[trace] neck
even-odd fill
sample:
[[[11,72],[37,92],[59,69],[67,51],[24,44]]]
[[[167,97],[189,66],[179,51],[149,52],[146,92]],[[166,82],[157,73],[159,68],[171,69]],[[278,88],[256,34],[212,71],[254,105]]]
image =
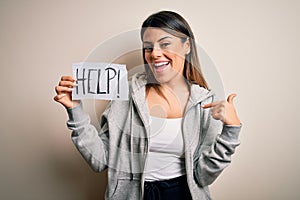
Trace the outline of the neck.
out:
[[[189,90],[189,85],[188,83],[182,75],[176,75],[178,76],[174,77],[171,81],[161,84],[161,86],[164,90],[165,89],[171,90],[175,92],[175,91],[182,92],[188,92]]]

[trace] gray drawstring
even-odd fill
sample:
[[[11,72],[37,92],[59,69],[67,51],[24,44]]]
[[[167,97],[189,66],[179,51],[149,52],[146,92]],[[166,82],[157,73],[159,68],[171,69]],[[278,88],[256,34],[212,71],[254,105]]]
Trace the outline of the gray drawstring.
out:
[[[134,131],[133,126],[133,122],[134,118],[133,113],[134,109],[133,108],[133,104],[131,100],[131,108],[130,112],[131,111],[130,132],[130,155],[131,153],[130,157],[131,155],[130,168],[131,168],[130,171],[131,169],[130,174],[130,179],[133,180],[133,157],[134,159],[133,152],[133,129]]]

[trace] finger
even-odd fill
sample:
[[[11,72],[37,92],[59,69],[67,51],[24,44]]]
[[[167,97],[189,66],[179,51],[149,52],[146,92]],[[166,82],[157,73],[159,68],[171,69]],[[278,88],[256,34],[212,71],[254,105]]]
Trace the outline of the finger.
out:
[[[60,81],[59,84],[59,86],[72,87],[76,86],[77,84],[75,82],[69,81]]]
[[[74,76],[62,76],[61,79],[61,81],[70,81],[75,82],[76,80],[72,77]]]
[[[238,95],[236,94],[230,94],[227,99],[227,101],[229,104],[233,104],[233,99]]]
[[[214,119],[223,121],[224,119],[224,114],[221,112],[214,112],[213,111],[212,116]]]
[[[62,86],[57,86],[56,85],[55,90],[57,93],[58,94],[65,92],[72,92],[73,90],[73,88],[66,87]]]
[[[211,111],[213,115],[214,114],[219,114],[224,113],[225,108],[221,105],[219,103],[217,106],[213,107]]]
[[[67,95],[64,93],[60,94],[59,94],[54,97],[55,102],[56,101],[58,101]]]
[[[207,108],[211,108],[212,107],[212,103],[207,104],[203,105],[202,104],[202,108],[206,109]]]
[[[220,104],[219,105],[214,107],[212,111],[212,112],[219,113],[224,113],[225,111],[225,107]]]
[[[203,105],[202,104],[202,108],[206,109],[207,108],[211,108],[219,104],[219,102],[214,102],[210,103],[207,104]]]

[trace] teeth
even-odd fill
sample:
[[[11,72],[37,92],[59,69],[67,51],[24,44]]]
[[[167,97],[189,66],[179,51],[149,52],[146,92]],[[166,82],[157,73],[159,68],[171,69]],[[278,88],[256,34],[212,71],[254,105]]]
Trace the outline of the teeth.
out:
[[[158,63],[155,63],[154,66],[156,67],[160,67],[164,65],[168,64],[168,62],[162,62]]]

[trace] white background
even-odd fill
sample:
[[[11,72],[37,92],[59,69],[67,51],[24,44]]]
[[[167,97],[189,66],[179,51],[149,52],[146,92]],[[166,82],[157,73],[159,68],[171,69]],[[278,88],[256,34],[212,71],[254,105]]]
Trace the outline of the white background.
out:
[[[53,101],[54,89],[61,75],[71,75],[73,62],[82,62],[97,45],[122,32],[138,28],[148,15],[162,9],[176,10],[188,20],[199,42],[215,63],[222,78],[226,95],[234,91],[239,95],[234,101],[243,124],[241,135],[242,143],[233,157],[233,162],[211,187],[212,196],[217,200],[279,200],[284,199],[295,200],[300,198],[299,187],[300,183],[299,134],[299,86],[300,18],[300,3],[296,0],[250,0],[206,1],[202,0],[192,1],[157,0],[147,1],[134,0],[130,1],[70,0],[53,1],[37,0],[0,0],[0,7],[1,105],[0,146],[1,166],[0,175],[0,199],[13,200],[21,199],[26,200],[91,200],[102,199],[106,183],[106,173],[97,174],[92,171],[81,157],[70,140],[70,133],[65,124],[67,116],[63,107]]]

